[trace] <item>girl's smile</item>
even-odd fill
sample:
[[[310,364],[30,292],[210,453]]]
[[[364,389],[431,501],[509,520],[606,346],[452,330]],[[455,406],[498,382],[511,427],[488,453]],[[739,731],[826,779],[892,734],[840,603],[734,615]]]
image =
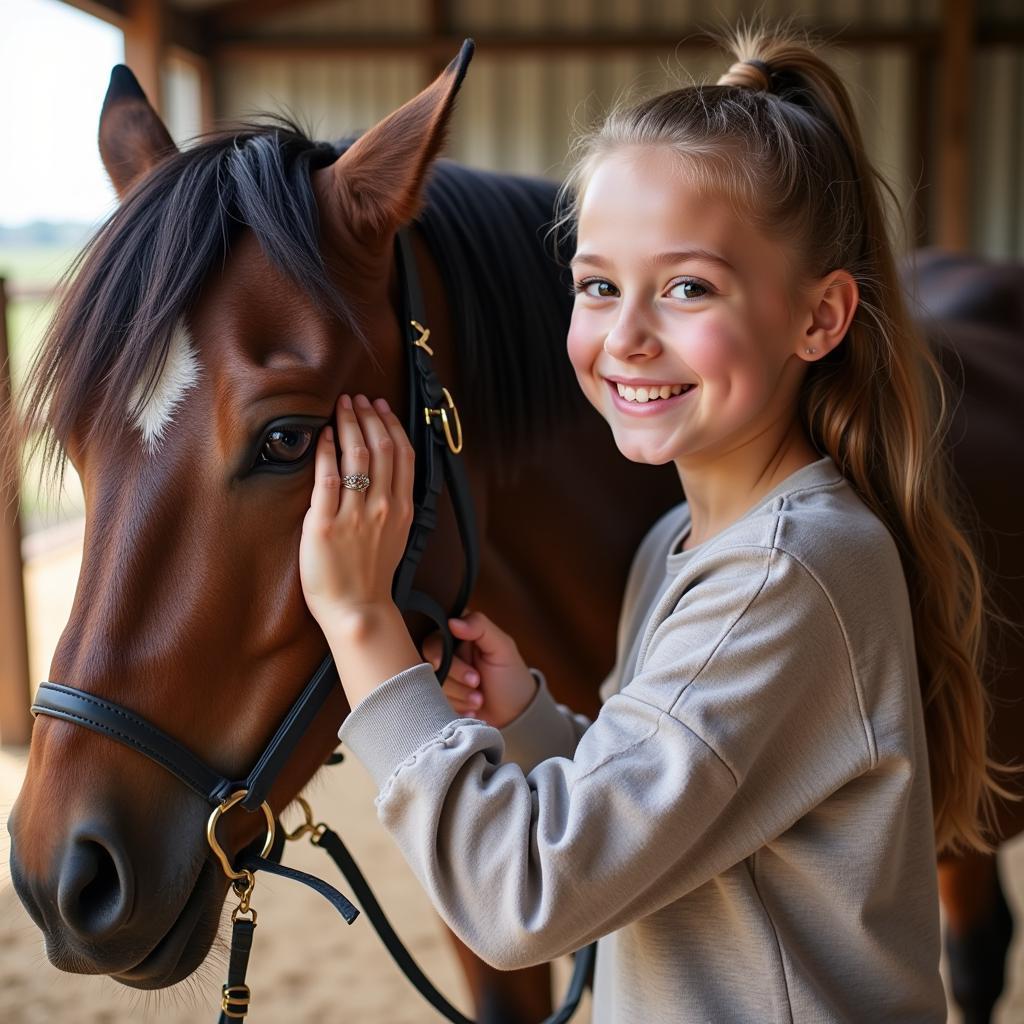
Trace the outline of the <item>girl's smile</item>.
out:
[[[635,379],[607,378],[606,382],[611,390],[614,405],[627,415],[644,416],[655,416],[668,411],[677,409],[681,402],[693,393],[697,386],[693,383],[681,384],[666,384],[646,379]]]

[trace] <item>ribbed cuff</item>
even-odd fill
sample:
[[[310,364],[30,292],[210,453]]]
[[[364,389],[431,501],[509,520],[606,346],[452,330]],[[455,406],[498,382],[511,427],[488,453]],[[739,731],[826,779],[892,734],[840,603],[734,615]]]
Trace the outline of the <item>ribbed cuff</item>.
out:
[[[451,722],[459,718],[445,698],[430,664],[425,662],[405,670],[383,682],[368,694],[350,713],[339,730],[339,739],[359,758],[380,788],[402,762]]]
[[[537,690],[531,701],[519,715],[500,730],[505,743],[504,761],[517,763],[526,774],[541,761],[554,756],[571,756],[571,751],[565,750],[569,739],[569,728],[549,691],[545,676],[538,669],[529,669],[538,684]]]

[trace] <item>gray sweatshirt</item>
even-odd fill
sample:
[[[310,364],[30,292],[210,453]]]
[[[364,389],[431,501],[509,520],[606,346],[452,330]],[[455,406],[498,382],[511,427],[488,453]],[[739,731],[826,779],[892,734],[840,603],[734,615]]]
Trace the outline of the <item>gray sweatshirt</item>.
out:
[[[542,678],[533,702],[503,730],[455,716],[425,662],[382,683],[351,712],[338,734],[376,779],[378,814],[445,921],[482,959],[503,970],[545,962],[599,939],[593,1011],[595,1024],[765,1024],[769,1022],[944,1023],[947,1011],[940,977],[937,881],[927,756],[908,596],[896,545],[827,457],[800,469],[723,532],[688,551],[677,550],[690,525],[685,503],[654,524],[633,561],[620,620],[617,664],[602,686],[603,708],[593,724],[553,701]]]

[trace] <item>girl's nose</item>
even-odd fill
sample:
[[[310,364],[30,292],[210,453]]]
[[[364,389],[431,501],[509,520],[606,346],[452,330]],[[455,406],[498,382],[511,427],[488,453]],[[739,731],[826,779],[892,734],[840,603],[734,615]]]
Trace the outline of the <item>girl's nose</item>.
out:
[[[660,354],[661,346],[655,334],[642,316],[626,314],[620,317],[605,337],[604,349],[611,357],[625,361],[638,357],[648,358]]]

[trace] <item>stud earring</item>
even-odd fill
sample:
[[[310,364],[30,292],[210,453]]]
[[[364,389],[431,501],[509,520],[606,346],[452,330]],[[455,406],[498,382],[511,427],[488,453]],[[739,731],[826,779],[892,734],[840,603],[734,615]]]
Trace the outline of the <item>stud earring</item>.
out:
[[[815,348],[805,348],[805,353],[808,354],[813,354],[817,351],[816,350]]]

